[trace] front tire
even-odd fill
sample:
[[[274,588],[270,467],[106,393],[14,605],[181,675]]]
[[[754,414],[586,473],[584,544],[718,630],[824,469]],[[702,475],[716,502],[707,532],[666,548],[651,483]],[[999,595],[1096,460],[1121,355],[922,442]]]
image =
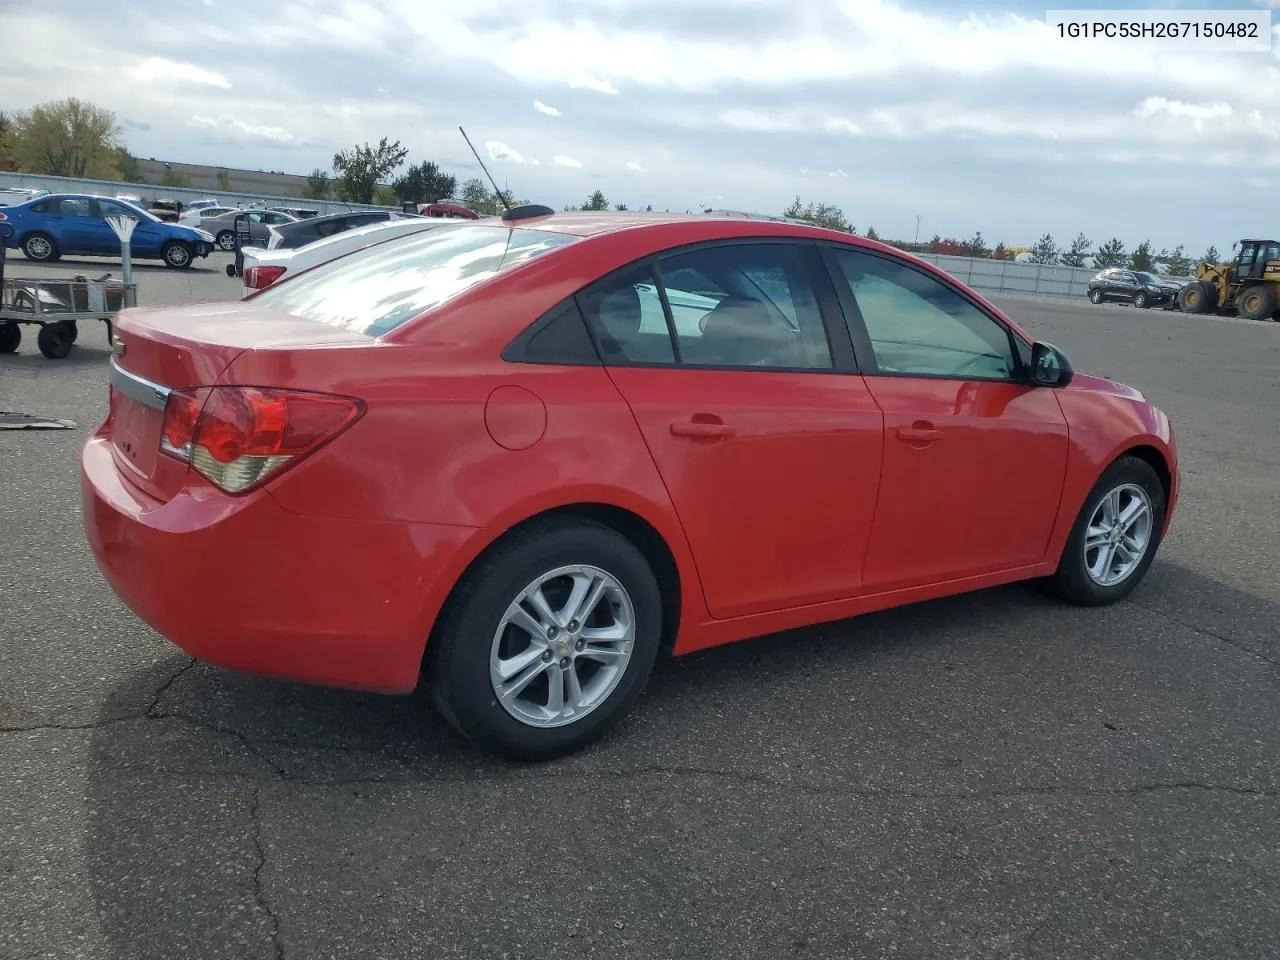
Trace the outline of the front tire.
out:
[[[1139,457],[1125,454],[1104,471],[1086,499],[1065,546],[1057,570],[1048,583],[1053,592],[1066,601],[1083,606],[1098,606],[1113,603],[1126,597],[1143,579],[1158,550],[1165,520],[1167,500],[1163,484],[1153,467]]]
[[[545,761],[571,753],[599,739],[633,707],[646,685],[659,651],[662,628],[662,601],[657,579],[640,550],[615,530],[593,522],[576,520],[566,523],[544,523],[510,534],[468,572],[455,590],[427,647],[428,682],[438,711],[464,736],[491,752],[510,760]]]
[[[0,353],[11,353],[16,352],[21,343],[22,333],[20,324],[12,321],[0,322]]]
[[[186,243],[179,241],[169,241],[162,250],[162,257],[167,267],[178,269],[188,269],[192,264],[194,256],[192,248]]]
[[[1135,295],[1133,302],[1133,307],[1140,309],[1145,309],[1148,305],[1147,295],[1143,292],[1140,292]]]

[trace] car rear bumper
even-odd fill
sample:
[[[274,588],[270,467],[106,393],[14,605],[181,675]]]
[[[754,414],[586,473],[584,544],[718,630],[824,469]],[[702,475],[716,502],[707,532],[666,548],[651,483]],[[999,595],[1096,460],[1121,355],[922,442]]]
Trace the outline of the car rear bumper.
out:
[[[447,589],[442,582],[470,528],[309,518],[286,511],[268,492],[260,491],[241,497],[225,496],[208,487],[191,486],[166,503],[151,499],[126,480],[117,467],[109,440],[99,436],[88,441],[81,454],[82,515],[85,532],[100,571],[118,597],[149,626],[193,657],[231,670],[283,680],[387,693],[409,693],[417,684],[429,620],[424,612]]]

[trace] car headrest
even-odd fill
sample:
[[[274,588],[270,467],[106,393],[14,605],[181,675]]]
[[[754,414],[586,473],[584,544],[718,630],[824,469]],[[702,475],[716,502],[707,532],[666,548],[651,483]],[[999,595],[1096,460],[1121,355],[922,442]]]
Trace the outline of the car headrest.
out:
[[[642,322],[642,307],[639,293],[633,284],[627,284],[604,295],[599,301],[598,316],[606,332],[615,339],[623,339],[639,334]]]
[[[769,359],[777,348],[786,343],[784,332],[774,323],[765,305],[755,298],[728,296],[704,317],[701,323],[703,340],[706,346],[721,356],[723,362],[743,365],[758,363]]]

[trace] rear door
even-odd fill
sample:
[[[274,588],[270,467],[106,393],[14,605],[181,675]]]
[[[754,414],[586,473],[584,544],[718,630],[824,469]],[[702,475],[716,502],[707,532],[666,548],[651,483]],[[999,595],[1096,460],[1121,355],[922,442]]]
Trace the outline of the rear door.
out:
[[[856,595],[878,487],[882,449],[882,416],[855,368],[847,331],[830,323],[839,313],[813,244],[771,240],[700,245],[625,269],[586,290],[578,299],[612,378],[632,410],[689,539],[711,616],[723,619]]]
[[[957,288],[894,256],[833,244],[824,250],[848,317],[867,385],[885,416],[882,484],[866,559],[865,580],[869,591],[904,588],[1027,566],[1043,561],[1057,516],[1068,460],[1068,427],[1054,390],[1031,385],[1022,374],[1022,354],[1007,327]]]

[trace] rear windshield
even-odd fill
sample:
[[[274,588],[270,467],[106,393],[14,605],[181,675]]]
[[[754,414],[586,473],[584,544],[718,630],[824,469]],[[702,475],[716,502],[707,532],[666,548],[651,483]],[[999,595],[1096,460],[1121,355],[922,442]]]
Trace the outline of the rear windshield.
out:
[[[368,247],[319,266],[294,279],[266,289],[252,300],[260,305],[374,337],[383,335],[410,319],[506,269],[576,241],[576,237],[533,230],[493,226],[443,225],[431,230]]]

